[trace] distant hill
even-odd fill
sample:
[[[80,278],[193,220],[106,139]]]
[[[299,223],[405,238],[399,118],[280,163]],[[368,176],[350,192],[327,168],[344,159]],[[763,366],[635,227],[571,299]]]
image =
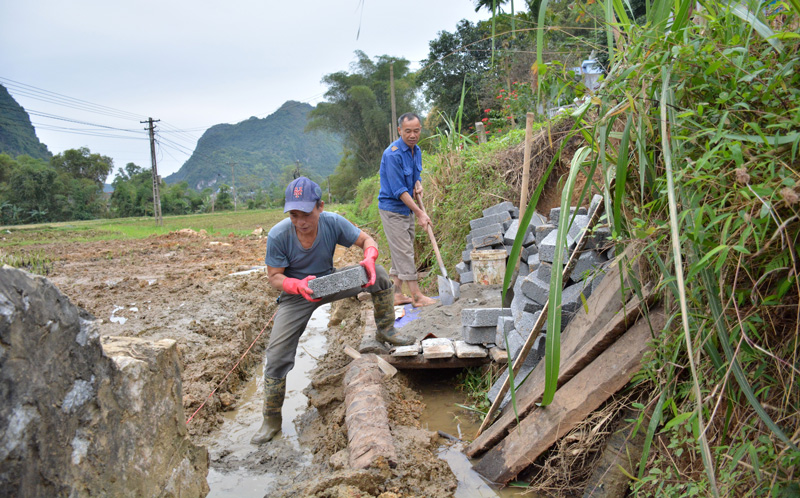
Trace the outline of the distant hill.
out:
[[[177,172],[164,178],[167,183],[187,182],[191,188],[199,190],[220,183],[232,184],[230,163],[234,163],[234,180],[237,191],[242,192],[268,186],[281,181],[281,173],[287,166],[295,166],[298,160],[303,171],[325,177],[333,172],[340,159],[342,148],[341,141],[333,135],[322,132],[305,132],[307,113],[314,108],[309,104],[288,100],[277,111],[263,119],[254,117],[234,125],[228,124],[215,125],[207,130],[200,139],[192,155]]]
[[[20,155],[27,155],[39,159],[49,160],[52,155],[45,145],[40,142],[32,125],[28,114],[14,99],[3,85],[0,85],[0,153],[4,153],[14,158]]]

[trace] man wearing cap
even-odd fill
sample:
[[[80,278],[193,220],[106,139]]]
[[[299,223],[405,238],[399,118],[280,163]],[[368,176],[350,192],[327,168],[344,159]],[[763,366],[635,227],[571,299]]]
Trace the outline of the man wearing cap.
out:
[[[264,372],[264,391],[263,424],[250,441],[254,444],[262,444],[272,439],[282,427],[281,410],[286,392],[286,376],[293,367],[298,342],[313,312],[318,306],[358,294],[362,288],[348,289],[316,300],[307,282],[317,277],[334,273],[333,256],[337,244],[347,247],[355,245],[364,250],[364,258],[359,264],[365,269],[368,280],[362,289],[372,294],[377,340],[392,345],[409,345],[415,340],[399,335],[394,327],[393,283],[383,267],[375,264],[379,252],[374,239],[340,215],[324,211],[320,187],[308,178],[300,177],[291,182],[286,189],[284,213],[289,212],[289,217],[276,224],[268,233],[265,261],[270,285],[282,291],[267,348]]]
[[[413,197],[414,193],[423,194],[420,179],[422,168],[421,148],[417,145],[421,134],[421,122],[419,117],[412,113],[405,113],[398,118],[398,131],[400,138],[394,142],[384,151],[380,166],[380,188],[378,198],[379,212],[390,249],[392,266],[389,273],[393,279],[395,291],[394,303],[398,305],[410,302],[416,307],[431,305],[437,302],[424,295],[418,286],[416,267],[414,259],[415,218],[423,230],[431,223],[430,219],[416,203]],[[411,298],[406,297],[402,292],[403,282],[407,285]]]

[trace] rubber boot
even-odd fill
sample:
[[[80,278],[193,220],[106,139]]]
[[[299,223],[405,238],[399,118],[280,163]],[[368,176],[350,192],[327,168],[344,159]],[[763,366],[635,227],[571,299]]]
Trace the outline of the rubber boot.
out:
[[[376,336],[376,340],[383,343],[394,346],[402,346],[414,344],[415,340],[410,337],[400,335],[394,327],[395,318],[394,305],[394,287],[372,294],[372,298],[374,310],[374,316],[377,329]]]
[[[264,402],[262,410],[263,420],[261,427],[251,440],[251,444],[259,445],[269,441],[281,430],[282,420],[281,412],[286,390],[286,378],[279,379],[266,376],[264,378]]]

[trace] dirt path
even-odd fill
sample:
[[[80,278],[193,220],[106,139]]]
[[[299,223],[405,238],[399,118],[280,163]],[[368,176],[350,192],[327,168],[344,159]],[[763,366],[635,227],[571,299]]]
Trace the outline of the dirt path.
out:
[[[140,240],[81,243],[54,243],[31,248],[44,251],[54,262],[49,278],[79,306],[101,319],[101,335],[135,336],[148,339],[172,338],[178,342],[183,364],[184,411],[187,418],[200,406],[268,322],[274,312],[277,292],[268,285],[264,271],[246,272],[263,264],[266,239],[262,236],[212,238],[189,230]],[[247,465],[256,473],[260,469],[285,470],[285,476],[269,496],[344,497],[348,496],[413,497],[450,497],[458,484],[449,466],[435,455],[443,441],[433,433],[418,427],[423,405],[402,374],[384,383],[389,395],[389,415],[398,451],[398,467],[356,471],[346,469],[338,462],[346,462],[347,437],[344,422],[342,377],[350,359],[341,351],[345,343],[357,348],[361,339],[360,304],[355,298],[334,304],[331,314],[345,321],[328,329],[328,351],[320,360],[306,392],[311,409],[297,430],[304,451],[313,454],[311,465],[298,473],[298,462],[307,458],[279,442],[255,449]],[[199,440],[218,428],[223,420],[221,412],[234,409],[245,382],[259,370],[269,332],[267,328],[242,363],[188,424],[190,433]],[[336,267],[354,263],[361,259],[359,250],[339,250],[336,256]]]

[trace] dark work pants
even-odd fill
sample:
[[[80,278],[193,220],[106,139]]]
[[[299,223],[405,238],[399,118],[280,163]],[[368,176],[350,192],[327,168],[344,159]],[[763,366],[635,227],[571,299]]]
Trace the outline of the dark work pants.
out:
[[[284,378],[294,366],[296,351],[299,341],[314,310],[321,305],[356,295],[363,291],[373,294],[391,288],[393,283],[390,277],[382,266],[376,265],[376,281],[371,287],[348,289],[326,297],[318,302],[310,302],[300,295],[281,293],[278,310],[275,316],[266,353],[266,363],[264,369],[264,376],[274,378]]]

